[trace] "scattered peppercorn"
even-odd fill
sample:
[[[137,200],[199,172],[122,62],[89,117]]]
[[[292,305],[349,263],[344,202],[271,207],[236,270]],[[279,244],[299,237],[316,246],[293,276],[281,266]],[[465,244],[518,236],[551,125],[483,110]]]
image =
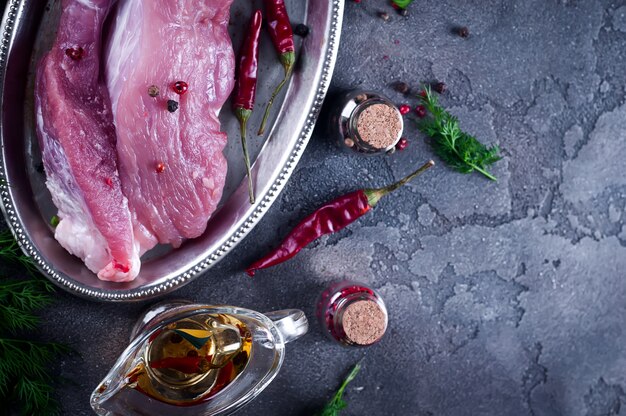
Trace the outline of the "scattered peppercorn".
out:
[[[176,333],[173,333],[170,337],[170,342],[176,344],[182,342],[183,340],[182,336]]]
[[[467,27],[463,26],[464,27],[459,27],[456,29],[456,33],[461,37],[464,38],[468,38],[469,36],[469,30]]]
[[[400,82],[400,81],[393,84],[393,88],[398,92],[403,93],[401,94],[406,94],[409,92],[410,88],[408,84],[404,82]]]
[[[384,12],[379,12],[378,14],[381,19],[386,22],[389,21],[390,17],[388,13]]]
[[[407,8],[400,8],[398,11],[398,12],[401,16],[406,17],[408,16],[409,12]]]
[[[426,115],[426,108],[422,105],[418,105],[417,107],[416,105],[415,111],[416,113],[419,118],[424,118]]]
[[[423,91],[420,91],[419,96],[423,98],[426,98],[427,96],[427,92],[425,90],[421,90]]]
[[[84,48],[80,47],[73,47],[75,48],[70,48],[66,49],[65,54],[70,58],[75,61],[77,61],[83,58],[85,54]]]
[[[353,2],[358,3],[362,2],[360,1],[362,0],[353,0]]]
[[[179,107],[179,103],[177,101],[173,100],[168,100],[167,103],[167,108],[169,112],[173,113],[177,111]]]
[[[404,115],[408,114],[411,110],[410,106],[406,104],[404,104],[399,107],[400,114]]]
[[[155,169],[157,173],[163,173],[165,170],[165,164],[162,162],[158,162]]]
[[[108,187],[113,187],[113,183],[112,178],[108,177],[105,180],[106,185],[110,186]]]
[[[438,83],[434,83],[432,87],[437,93],[442,94],[447,90],[447,87],[445,83],[443,82],[436,82]]]
[[[365,94],[358,94],[354,99],[354,101],[358,104],[366,100],[367,99],[367,95]]]
[[[158,87],[156,85],[152,85],[148,87],[148,92],[149,96],[154,98],[158,96],[160,92]]]
[[[188,85],[186,82],[182,81],[177,81],[173,84],[172,88],[173,90],[176,94],[182,95],[186,93],[188,89]]]
[[[408,140],[404,137],[400,139],[396,145],[396,149],[399,151],[401,151],[407,148],[408,146]]]
[[[304,38],[305,37],[309,35],[310,30],[308,26],[304,24],[299,24],[295,27],[294,32],[296,35]]]

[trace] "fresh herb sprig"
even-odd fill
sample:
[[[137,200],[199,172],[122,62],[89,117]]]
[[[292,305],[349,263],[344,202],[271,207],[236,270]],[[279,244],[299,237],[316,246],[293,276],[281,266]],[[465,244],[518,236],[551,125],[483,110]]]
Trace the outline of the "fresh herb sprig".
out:
[[[343,395],[344,391],[349,383],[356,377],[361,368],[361,364],[357,363],[343,382],[339,389],[334,396],[331,401],[327,403],[327,404],[317,416],[338,416],[341,410],[342,410],[348,405],[343,399]]]
[[[423,120],[419,124],[419,129],[433,139],[432,143],[435,153],[447,164],[453,169],[461,173],[467,174],[476,171],[482,174],[491,180],[496,181],[496,177],[488,171],[487,167],[501,159],[499,155],[499,147],[495,145],[488,147],[481,143],[474,137],[460,129],[458,120],[439,105],[437,98],[432,92],[431,88],[427,86],[419,96],[423,104],[432,116]]]
[[[33,276],[37,274],[37,270],[31,258],[23,254],[18,244],[10,230],[6,229],[0,232],[0,260],[19,264],[27,271],[29,275]]]
[[[36,311],[52,303],[54,287],[48,282],[35,276],[36,270],[30,259],[22,253],[9,231],[0,232],[0,260],[20,264],[32,277],[24,280],[0,278],[0,402],[8,404],[1,410],[19,409],[18,415],[60,415],[58,403],[52,397],[54,377],[48,369],[58,356],[69,351],[68,347],[58,343],[40,342],[25,339],[22,335],[27,332],[36,330],[39,320]]]

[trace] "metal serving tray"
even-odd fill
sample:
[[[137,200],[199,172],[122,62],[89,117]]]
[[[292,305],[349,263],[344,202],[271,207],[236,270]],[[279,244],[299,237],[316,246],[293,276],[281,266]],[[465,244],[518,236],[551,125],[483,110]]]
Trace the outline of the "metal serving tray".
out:
[[[301,156],[309,139],[331,79],[340,39],[344,0],[286,0],[293,23],[304,22],[311,30],[306,38],[297,40],[298,60],[294,76],[274,108],[275,115],[265,142],[250,133],[248,138],[254,163],[253,172],[257,201],[253,206],[249,204],[237,124],[227,101],[221,116],[222,128],[228,133],[229,141],[224,152],[230,164],[224,194],[218,210],[209,221],[206,232],[200,237],[186,242],[177,250],[159,246],[145,255],[140,275],[131,283],[114,283],[101,281],[76,258],[63,249],[54,238],[49,220],[56,211],[45,185],[45,175],[41,172],[40,153],[34,128],[33,81],[36,62],[49,47],[54,37],[60,1],[24,0],[9,0],[2,21],[2,40],[0,46],[0,103],[2,110],[0,125],[2,156],[0,167],[2,210],[9,225],[25,253],[31,256],[38,268],[55,284],[74,294],[95,300],[116,301],[142,300],[165,294],[186,284],[214,265],[236,246],[262,218],[285,185]],[[264,33],[260,51],[260,65],[257,108],[249,124],[252,134],[259,123],[262,110],[274,87],[282,77],[282,70],[268,36]],[[235,0],[231,13],[231,35],[236,52],[239,48],[252,8],[251,2]]]

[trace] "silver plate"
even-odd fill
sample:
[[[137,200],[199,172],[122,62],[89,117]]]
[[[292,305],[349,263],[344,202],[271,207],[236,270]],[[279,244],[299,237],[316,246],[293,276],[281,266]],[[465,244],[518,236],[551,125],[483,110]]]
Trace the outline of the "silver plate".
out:
[[[47,5],[41,0],[9,0],[2,21],[2,42],[0,46],[0,105],[3,109],[0,127],[2,154],[0,169],[2,209],[7,221],[23,250],[52,282],[76,295],[97,300],[120,301],[142,300],[162,295],[186,284],[214,265],[239,243],[262,218],[285,185],[306,147],[330,82],[339,46],[344,0],[287,1],[292,21],[305,23],[312,30],[304,40],[297,39],[298,60],[296,71],[281,101],[275,103],[275,116],[265,143],[250,134],[249,139],[255,159],[253,171],[257,200],[254,206],[249,205],[236,123],[227,103],[221,117],[223,128],[229,135],[229,142],[224,152],[229,162],[228,177],[220,207],[210,220],[206,231],[201,237],[185,242],[181,248],[174,250],[160,247],[148,253],[138,277],[130,283],[114,283],[101,281],[76,258],[63,249],[54,238],[53,231],[48,222],[55,211],[45,185],[45,176],[36,170],[40,155],[34,130],[32,104],[33,90],[32,83],[35,61],[50,44],[58,12],[58,0],[53,0]],[[250,127],[258,126],[260,114],[272,88],[280,81],[282,70],[269,40],[265,34],[262,42],[257,107]],[[235,50],[239,48],[250,11],[248,2],[235,0],[230,25]]]

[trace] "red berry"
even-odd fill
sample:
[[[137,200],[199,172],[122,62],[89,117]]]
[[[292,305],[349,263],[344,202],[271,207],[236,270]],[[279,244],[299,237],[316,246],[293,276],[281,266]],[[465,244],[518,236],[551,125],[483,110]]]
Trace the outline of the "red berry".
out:
[[[404,104],[399,107],[400,114],[404,115],[408,114],[411,110],[410,106],[406,104]]]
[[[157,173],[161,173],[164,172],[165,168],[165,164],[162,162],[157,163],[157,164],[155,169]]]
[[[360,1],[362,0],[353,0],[353,2],[358,3],[362,2]]]
[[[422,105],[418,105],[417,107],[416,105],[415,111],[416,113],[419,118],[424,118],[426,115],[426,108]]]
[[[65,54],[72,59],[72,60],[77,61],[83,58],[85,54],[84,48],[80,47],[73,47],[75,48],[70,48],[66,49]]]
[[[391,4],[394,9],[399,10],[400,8],[396,3],[392,1]]]
[[[396,149],[399,151],[405,150],[408,145],[408,140],[404,137],[400,139],[396,145]]]
[[[188,85],[186,82],[182,81],[177,81],[173,84],[172,88],[174,92],[180,95],[182,95],[186,93],[188,89]]]
[[[427,98],[427,92],[424,90],[423,90],[419,93],[419,97],[420,96],[423,98]]]
[[[105,179],[105,183],[110,187],[113,187],[113,183],[112,178],[108,177]]]

